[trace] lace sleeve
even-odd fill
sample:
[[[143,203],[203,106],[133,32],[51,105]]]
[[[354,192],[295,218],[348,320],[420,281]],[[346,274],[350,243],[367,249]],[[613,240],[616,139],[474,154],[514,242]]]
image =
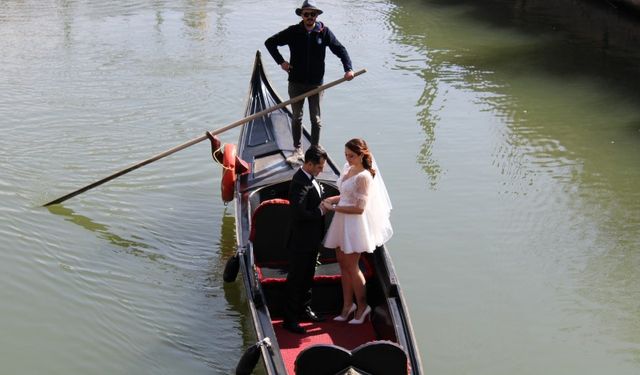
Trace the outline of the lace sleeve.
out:
[[[369,196],[372,177],[370,173],[366,172],[355,176],[355,187],[354,198],[356,199],[355,206],[362,209],[366,207]]]

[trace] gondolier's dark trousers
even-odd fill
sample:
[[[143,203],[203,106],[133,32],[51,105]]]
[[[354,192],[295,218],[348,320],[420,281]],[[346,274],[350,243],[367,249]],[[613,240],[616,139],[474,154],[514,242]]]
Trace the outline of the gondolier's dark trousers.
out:
[[[311,145],[318,145],[319,143],[321,124],[321,115],[320,104],[322,92],[307,98],[311,123]],[[304,100],[302,100],[291,104],[293,115],[292,131],[293,141],[293,146],[296,148],[301,146],[303,111]],[[319,86],[293,82],[289,82],[288,88],[289,96],[292,98],[301,95],[318,87]]]
[[[284,312],[284,320],[290,322],[298,322],[298,318],[306,307],[310,307],[312,294],[311,292],[317,259],[318,251],[292,251],[290,255],[290,264],[286,282],[287,300]]]

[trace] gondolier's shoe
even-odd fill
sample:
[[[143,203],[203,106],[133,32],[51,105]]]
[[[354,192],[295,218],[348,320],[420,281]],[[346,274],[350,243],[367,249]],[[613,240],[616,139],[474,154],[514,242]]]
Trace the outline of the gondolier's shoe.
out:
[[[304,155],[303,151],[301,147],[296,147],[298,148],[295,148],[291,156],[286,159],[286,160],[289,164],[296,165],[300,165],[304,163]]]
[[[320,322],[325,321],[325,319],[317,315],[311,308],[307,307],[304,311],[302,315],[303,315],[303,319],[306,321],[316,322]]]
[[[283,324],[283,328],[291,332],[299,334],[304,334],[306,333],[306,329],[299,325],[299,323],[295,322],[284,322]]]

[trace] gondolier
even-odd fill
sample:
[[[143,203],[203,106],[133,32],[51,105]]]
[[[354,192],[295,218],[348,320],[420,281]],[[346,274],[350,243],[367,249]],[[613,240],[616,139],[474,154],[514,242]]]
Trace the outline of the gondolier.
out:
[[[323,11],[317,7],[314,0],[305,0],[300,8],[295,9],[296,14],[302,18],[301,22],[290,26],[267,39],[265,45],[271,55],[280,67],[289,74],[289,80],[288,90],[290,97],[294,97],[316,88],[322,84],[325,70],[325,58],[327,46],[341,61],[345,72],[344,77],[350,81],[354,76],[351,62],[348,52],[326,25],[316,19]],[[304,100],[292,104],[293,119],[292,132],[294,152],[288,161],[299,163],[303,161],[303,152],[301,143],[303,110]],[[320,98],[321,93],[308,98],[311,127],[311,144],[316,146],[319,142],[321,123]],[[277,48],[288,44],[290,51],[290,61],[285,60]]]

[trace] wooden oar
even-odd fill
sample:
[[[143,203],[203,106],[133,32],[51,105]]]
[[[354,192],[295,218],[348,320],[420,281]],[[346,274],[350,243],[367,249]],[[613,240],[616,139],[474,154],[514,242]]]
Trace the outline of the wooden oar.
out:
[[[44,204],[43,206],[48,206],[61,203],[73,197],[141,167],[189,147],[207,139],[209,136],[205,135],[198,137],[137,163],[81,188],[61,197]],[[292,103],[302,100],[307,97],[328,89],[348,80],[344,77],[327,84],[318,87],[301,95],[290,99],[279,104],[239,120],[210,132],[211,135],[216,135],[224,132],[263,116],[271,112],[282,108]],[[366,73],[366,68],[355,72],[354,77]]]

